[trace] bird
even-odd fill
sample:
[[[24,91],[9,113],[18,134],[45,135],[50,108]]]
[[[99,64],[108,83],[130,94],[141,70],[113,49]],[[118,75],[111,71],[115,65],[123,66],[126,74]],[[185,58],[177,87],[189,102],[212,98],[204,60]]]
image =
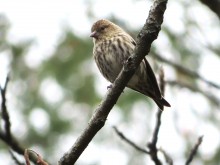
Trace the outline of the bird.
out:
[[[109,82],[113,83],[122,69],[125,62],[134,52],[136,44],[135,40],[125,31],[121,27],[106,19],[102,19],[97,21],[92,25],[90,37],[92,37],[94,46],[93,47],[93,57],[98,68],[101,73]],[[161,93],[154,73],[149,63],[145,57],[137,69],[132,77],[127,84],[127,87],[144,95],[149,97],[154,100],[154,101],[161,110],[163,110],[165,106],[169,107],[171,106],[163,97]]]

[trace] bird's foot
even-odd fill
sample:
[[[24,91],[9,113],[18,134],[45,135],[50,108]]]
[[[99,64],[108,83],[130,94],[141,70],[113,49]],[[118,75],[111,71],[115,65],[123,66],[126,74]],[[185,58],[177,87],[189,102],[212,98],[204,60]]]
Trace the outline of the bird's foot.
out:
[[[108,87],[107,85],[107,90],[111,89],[113,86],[111,83]],[[124,91],[121,92],[124,93]]]
[[[107,85],[107,90],[112,88],[113,86],[111,83],[108,87]]]
[[[131,56],[123,63],[126,63],[124,66],[128,67],[124,69],[134,69],[135,67],[134,60],[132,56]]]

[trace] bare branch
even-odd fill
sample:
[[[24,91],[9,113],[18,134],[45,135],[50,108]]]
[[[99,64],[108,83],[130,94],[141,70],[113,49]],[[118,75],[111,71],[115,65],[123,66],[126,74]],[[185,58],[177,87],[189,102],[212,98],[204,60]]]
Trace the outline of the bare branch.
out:
[[[217,106],[220,106],[220,100],[213,95],[212,93],[204,91],[196,86],[194,86],[178,81],[173,80],[170,80],[166,81],[166,83],[173,86],[177,86],[182,88],[186,88],[194,92],[197,92],[203,95],[207,98],[213,103]]]
[[[125,136],[123,133],[118,130],[116,126],[113,127],[113,128],[119,137],[133,147],[137,150],[143,153],[148,154],[150,153],[145,149],[139,146],[130,140],[126,137]]]
[[[151,56],[156,58],[156,59],[161,61],[169,65],[170,65],[180,72],[189,76],[195,78],[199,79],[209,85],[218,89],[220,89],[220,85],[218,84],[216,84],[208,80],[207,80],[196,72],[194,72],[191,70],[185,67],[181,66],[181,65],[171,61],[156,53],[153,53],[153,56]]]
[[[11,150],[9,150],[9,152],[12,158],[15,162],[17,165],[25,165],[25,164],[20,162]]]
[[[203,138],[203,136],[200,136],[198,139],[197,143],[195,145],[192,149],[188,159],[187,160],[185,164],[188,165],[191,163],[196,154],[198,149],[202,142]]]
[[[154,146],[152,147],[156,149],[156,144],[158,139],[158,135],[161,123],[161,117],[163,110],[162,112],[159,108],[157,113],[156,120],[156,124],[153,134],[152,142],[149,144],[147,145],[153,145],[150,147]],[[164,73],[163,69],[160,69],[160,77],[159,77],[160,79],[159,84],[160,82],[160,87],[162,95],[164,95],[165,86],[164,77]]]
[[[9,140],[5,134],[1,132],[0,133],[0,139],[13,149],[14,151],[21,155],[23,155],[24,151],[24,150],[17,141],[17,140],[13,138],[13,137]]]
[[[159,148],[159,150],[162,154],[163,152],[164,158],[165,156],[166,163],[170,164],[168,165],[173,165],[173,161],[171,157],[170,158],[170,154],[169,156],[166,151],[161,148]]]
[[[75,143],[71,148],[68,153],[64,154],[62,158],[60,159],[59,164],[62,165],[70,165],[74,164],[85,149],[96,134],[104,125],[108,115],[121,94],[126,85],[145,56],[149,53],[152,42],[156,39],[158,35],[161,28],[161,25],[163,21],[163,15],[166,8],[167,0],[155,0],[150,10],[149,15],[144,26],[140,32],[137,37],[137,45],[135,49],[134,54],[128,59],[119,75],[116,79],[111,89],[109,90],[107,95],[100,105],[96,110],[93,116],[89,122],[87,127],[78,138]]]
[[[217,14],[217,15],[220,19],[220,1],[218,0],[200,0],[201,2],[210,8],[213,12]]]
[[[9,80],[9,76],[7,76],[5,84],[5,86],[3,89],[0,85],[0,90],[2,99],[1,110],[2,118],[4,122],[5,134],[10,142],[11,138],[11,134],[10,127],[11,127],[10,120],[6,104],[6,93],[7,87]]]
[[[158,108],[157,114],[156,117],[156,123],[155,128],[153,133],[152,142],[150,142],[146,145],[148,146],[150,155],[152,160],[153,160],[156,165],[162,165],[162,164],[157,155],[158,150],[156,146],[158,139],[158,135],[161,124],[161,116],[163,111],[162,111]],[[162,95],[164,95],[165,88],[164,73],[163,69],[161,67],[160,72],[160,87]]]
[[[161,111],[158,107],[158,110],[156,118],[156,123],[155,128],[153,133],[152,142],[149,142],[147,145],[149,149],[149,151],[140,147],[136,144],[123,135],[116,127],[113,127],[115,131],[119,136],[122,139],[139,151],[143,152],[144,153],[149,154],[151,158],[154,162],[157,165],[162,165],[162,164],[157,155],[159,149],[157,149],[156,144],[157,146],[158,135],[161,124],[161,116],[163,111]],[[164,95],[165,88],[164,73],[162,68],[161,67],[160,74],[160,85],[161,93]],[[169,157],[168,156],[165,152],[165,151],[163,152],[166,160],[168,162],[172,165],[173,160]]]
[[[12,150],[21,155],[23,155],[25,150],[19,143],[12,135],[11,131],[11,127],[10,118],[6,104],[6,93],[9,80],[9,76],[7,76],[4,88],[3,89],[0,85],[0,90],[2,99],[1,108],[1,116],[3,120],[4,124],[3,130],[0,130],[0,139],[8,145]],[[32,157],[34,156],[30,157],[30,158],[32,162],[36,163],[37,160],[36,157]],[[15,161],[15,159],[17,158],[13,157],[13,153],[11,152],[10,152]]]

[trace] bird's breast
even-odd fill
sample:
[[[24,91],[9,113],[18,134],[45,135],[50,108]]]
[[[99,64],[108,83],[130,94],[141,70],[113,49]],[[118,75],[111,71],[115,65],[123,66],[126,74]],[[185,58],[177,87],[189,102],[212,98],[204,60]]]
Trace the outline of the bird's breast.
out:
[[[111,82],[115,82],[114,81],[120,72],[122,68],[123,64],[123,61],[122,61],[117,57],[118,55],[117,51],[115,50],[115,46],[113,42],[110,40],[95,45],[93,51],[95,61],[100,71],[105,78]]]

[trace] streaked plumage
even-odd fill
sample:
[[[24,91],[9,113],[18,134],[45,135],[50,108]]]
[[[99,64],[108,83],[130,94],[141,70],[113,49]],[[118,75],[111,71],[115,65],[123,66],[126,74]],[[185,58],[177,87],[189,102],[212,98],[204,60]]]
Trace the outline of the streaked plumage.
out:
[[[116,78],[120,72],[123,66],[123,64],[133,52],[136,44],[134,39],[121,28],[115,24],[107,20],[102,19],[94,23],[91,29],[91,33],[90,37],[93,37],[94,46],[93,51],[94,58],[97,65],[100,71],[105,78],[112,83],[113,83]],[[158,86],[157,81],[153,72],[147,60],[144,59],[131,79],[126,86],[145,95],[153,99],[162,111],[164,106],[170,107],[170,105],[162,96]]]

